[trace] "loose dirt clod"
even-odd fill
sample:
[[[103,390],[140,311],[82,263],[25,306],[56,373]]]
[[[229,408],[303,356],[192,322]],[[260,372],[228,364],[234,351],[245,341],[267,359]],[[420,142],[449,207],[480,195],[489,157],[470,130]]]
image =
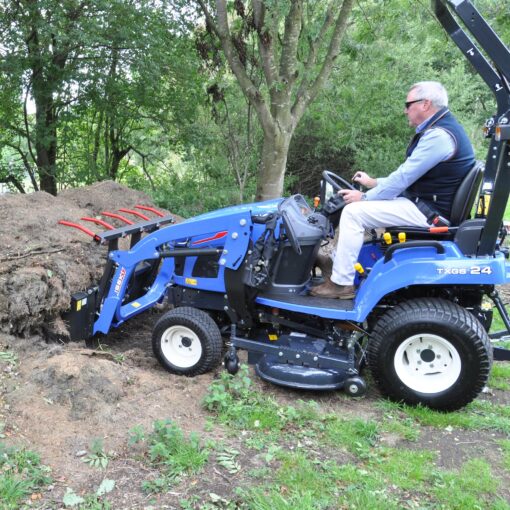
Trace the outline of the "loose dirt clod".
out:
[[[105,181],[89,186],[63,191],[56,197],[44,192],[28,194],[8,194],[0,196],[0,298],[0,331],[17,335],[40,334],[46,338],[66,339],[68,331],[59,316],[69,307],[71,293],[82,290],[98,280],[103,270],[107,248],[96,244],[92,239],[80,231],[57,224],[62,219],[79,223],[94,231],[100,231],[104,228],[79,220],[83,217],[98,217],[103,210],[114,212],[120,208],[132,208],[137,204],[154,206],[147,195],[111,181]],[[108,222],[117,227],[124,225],[119,220],[108,218]]]

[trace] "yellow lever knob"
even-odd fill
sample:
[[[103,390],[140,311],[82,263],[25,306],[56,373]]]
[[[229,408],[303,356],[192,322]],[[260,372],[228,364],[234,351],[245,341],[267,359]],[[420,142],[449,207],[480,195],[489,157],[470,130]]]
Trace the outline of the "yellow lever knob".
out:
[[[400,243],[406,242],[406,234],[405,232],[401,232],[399,233],[398,234],[398,239]]]
[[[354,265],[355,270],[361,275],[364,274],[365,271],[362,265],[358,262]]]
[[[390,233],[389,232],[385,232],[383,235],[383,238],[386,244],[390,245],[392,242],[392,238]]]

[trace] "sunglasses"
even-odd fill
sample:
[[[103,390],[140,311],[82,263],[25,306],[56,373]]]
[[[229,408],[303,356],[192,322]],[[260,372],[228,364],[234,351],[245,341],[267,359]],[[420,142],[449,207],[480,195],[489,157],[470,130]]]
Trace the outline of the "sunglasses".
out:
[[[405,102],[405,109],[408,109],[412,104],[426,100],[424,99],[416,99],[418,100],[409,101]]]

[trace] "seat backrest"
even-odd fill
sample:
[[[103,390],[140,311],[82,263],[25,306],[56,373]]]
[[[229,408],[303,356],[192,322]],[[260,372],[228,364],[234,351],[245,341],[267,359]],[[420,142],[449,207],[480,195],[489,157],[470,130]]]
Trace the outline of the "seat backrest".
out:
[[[451,226],[457,226],[467,219],[475,203],[482,178],[484,169],[484,164],[480,161],[476,161],[464,178],[456,192],[452,205],[450,217]]]

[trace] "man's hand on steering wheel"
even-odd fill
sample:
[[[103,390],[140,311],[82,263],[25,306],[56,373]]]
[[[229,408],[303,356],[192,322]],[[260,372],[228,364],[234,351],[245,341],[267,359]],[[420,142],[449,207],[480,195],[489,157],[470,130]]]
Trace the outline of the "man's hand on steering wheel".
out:
[[[342,197],[345,204],[350,204],[350,203],[359,201],[365,199],[365,194],[362,192],[358,190],[344,189],[342,189],[337,192],[342,196]]]

